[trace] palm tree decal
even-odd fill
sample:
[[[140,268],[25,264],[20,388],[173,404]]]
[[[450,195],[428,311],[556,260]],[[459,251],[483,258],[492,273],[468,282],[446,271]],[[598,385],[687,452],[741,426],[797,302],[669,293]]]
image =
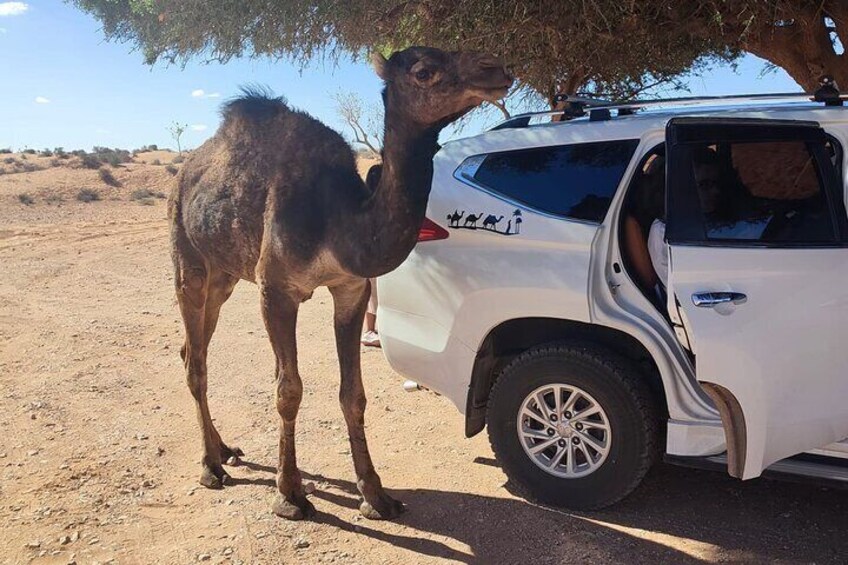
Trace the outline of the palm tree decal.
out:
[[[518,234],[520,233],[520,225],[523,221],[521,217],[522,213],[520,209],[515,209],[512,215],[515,219],[515,233]]]

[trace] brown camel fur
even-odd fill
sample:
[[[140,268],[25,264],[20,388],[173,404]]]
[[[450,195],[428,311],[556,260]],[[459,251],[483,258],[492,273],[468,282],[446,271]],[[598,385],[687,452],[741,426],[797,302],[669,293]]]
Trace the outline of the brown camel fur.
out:
[[[348,431],[363,516],[376,519],[396,517],[404,507],[385,492],[369,456],[364,429],[365,394],[361,378],[359,337],[369,292],[368,279],[394,270],[411,252],[424,216],[433,174],[432,164],[439,130],[484,101],[501,99],[513,81],[501,64],[491,56],[416,47],[373,60],[376,71],[384,81],[385,144],[383,165],[367,186],[358,176],[353,151],[340,135],[304,113],[289,108],[284,101],[252,90],[225,105],[221,128],[186,161],[169,204],[176,292],[186,332],[182,354],[190,390],[196,402],[203,447],[201,485],[219,489],[231,480],[221,465],[243,453],[223,442],[211,419],[207,399],[207,349],[222,307],[241,278],[259,285],[263,318],[276,358],[276,406],[281,418],[275,514],[297,520],[314,514],[314,506],[306,499],[295,457],[295,422],[302,395],[302,382],[298,370],[295,331],[298,307],[318,286],[328,287],[335,302],[334,322],[341,376],[340,401]]]

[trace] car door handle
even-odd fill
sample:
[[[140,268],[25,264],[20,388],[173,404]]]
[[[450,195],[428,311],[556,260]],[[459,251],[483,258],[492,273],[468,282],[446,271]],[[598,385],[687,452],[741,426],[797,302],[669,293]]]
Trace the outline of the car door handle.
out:
[[[716,305],[728,303],[739,304],[744,304],[747,300],[746,294],[735,292],[699,292],[692,295],[692,302],[696,307],[709,308],[715,307]]]

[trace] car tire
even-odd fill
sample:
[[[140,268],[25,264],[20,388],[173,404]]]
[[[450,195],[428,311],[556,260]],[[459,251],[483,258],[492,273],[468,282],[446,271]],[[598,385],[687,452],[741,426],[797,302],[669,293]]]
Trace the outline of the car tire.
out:
[[[491,446],[513,489],[526,498],[546,504],[580,510],[600,509],[618,502],[635,489],[656,459],[659,442],[656,403],[644,379],[635,365],[615,353],[591,344],[564,343],[536,347],[518,356],[503,369],[491,390],[487,411],[487,425]],[[562,412],[555,423],[542,424],[543,409],[539,402],[548,406],[547,419],[552,419],[558,405]],[[571,413],[567,408],[570,402],[574,402]],[[562,404],[555,405],[558,395]]]

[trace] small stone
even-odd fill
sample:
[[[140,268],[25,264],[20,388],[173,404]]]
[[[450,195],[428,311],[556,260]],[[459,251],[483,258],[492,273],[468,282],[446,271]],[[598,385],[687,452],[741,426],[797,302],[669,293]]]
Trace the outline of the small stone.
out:
[[[163,447],[159,446],[158,448],[157,446],[157,456],[161,456],[165,453],[165,449]]]
[[[223,555],[228,556],[232,555],[234,551],[232,547],[225,547],[222,552]]]
[[[26,543],[24,547],[28,548],[29,549],[36,549],[40,547],[42,542],[38,541],[34,541],[32,542]]]
[[[62,464],[59,467],[60,470],[64,470],[69,469],[70,466],[66,463]]]
[[[38,454],[39,452],[37,449],[35,450],[31,450],[27,452],[28,456],[34,456]]]
[[[304,486],[304,490],[305,494],[309,495],[313,494],[316,490],[316,487],[314,483],[314,482],[309,481],[311,482],[307,482]]]
[[[136,439],[139,440],[147,440],[148,438],[149,437],[145,434],[143,433],[139,433],[137,434],[136,435]]]
[[[257,539],[261,539],[267,536],[268,534],[265,532],[258,532],[254,535]]]
[[[200,561],[208,561],[211,559],[211,555],[207,554],[200,554],[197,556],[197,560]]]
[[[59,538],[59,541],[61,545],[65,545],[69,543],[71,541],[69,536],[65,535]]]
[[[143,487],[148,488],[155,488],[155,483],[150,479],[145,479],[142,484]]]
[[[294,543],[294,547],[297,549],[304,549],[309,547],[310,546],[310,542],[304,538],[298,538]]]
[[[100,542],[99,538],[96,537],[89,540],[89,545],[94,545]]]
[[[76,542],[80,537],[79,531],[75,531],[71,534],[70,539],[71,542]]]

